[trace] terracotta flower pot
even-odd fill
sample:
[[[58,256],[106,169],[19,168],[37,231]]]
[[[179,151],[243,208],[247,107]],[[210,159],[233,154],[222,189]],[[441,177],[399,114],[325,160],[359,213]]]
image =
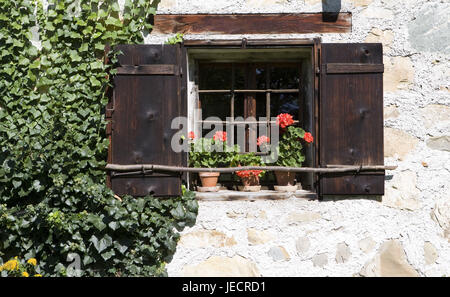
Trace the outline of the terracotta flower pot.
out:
[[[277,179],[277,184],[280,186],[293,186],[295,182],[295,172],[279,171],[275,171],[276,181]]]
[[[216,187],[218,181],[219,175],[220,177],[220,172],[200,172],[199,175],[203,187]]]
[[[250,175],[246,177],[241,177],[242,182],[244,187],[251,186],[259,186],[259,176],[257,175]]]
[[[259,184],[259,175],[252,175],[251,173],[251,175],[243,177],[241,177],[242,182],[243,186],[241,187],[239,187],[241,191],[248,192],[256,192],[260,191],[261,187]]]

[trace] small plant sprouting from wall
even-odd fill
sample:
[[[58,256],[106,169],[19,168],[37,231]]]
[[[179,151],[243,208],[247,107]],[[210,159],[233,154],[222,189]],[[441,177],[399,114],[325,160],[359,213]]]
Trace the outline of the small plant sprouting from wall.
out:
[[[168,39],[165,43],[168,44],[173,44],[182,43],[183,41],[184,35],[180,33],[178,33],[174,36],[169,38]]]
[[[79,275],[115,276],[146,275],[165,275],[165,263],[169,261],[175,251],[178,235],[173,228],[180,230],[196,221],[197,204],[192,193],[186,191],[182,197],[162,199],[124,197],[119,202],[105,185],[106,175],[104,169],[108,144],[105,132],[106,123],[103,111],[107,101],[105,90],[110,86],[109,77],[115,73],[109,64],[105,64],[105,44],[142,43],[143,32],[152,30],[148,21],[159,1],[127,0],[122,12],[117,0],[51,1],[45,9],[40,1],[13,0],[0,0],[0,137],[0,264],[17,256],[22,259],[36,258],[38,263],[36,269],[44,275],[67,275],[68,254],[77,254],[81,260]],[[42,49],[37,49],[30,41],[37,30]],[[117,53],[112,52],[108,58],[115,64]]]

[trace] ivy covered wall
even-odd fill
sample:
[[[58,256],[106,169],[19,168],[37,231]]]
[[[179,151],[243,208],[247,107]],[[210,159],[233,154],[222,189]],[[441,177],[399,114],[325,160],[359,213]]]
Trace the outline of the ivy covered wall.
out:
[[[175,231],[195,222],[197,205],[191,193],[185,192],[183,196],[168,199],[117,197],[107,188],[105,170],[108,141],[105,132],[106,123],[103,109],[108,101],[105,92],[110,85],[110,76],[114,74],[112,68],[118,53],[112,52],[108,58],[112,63],[105,64],[105,44],[140,43],[151,28],[149,17],[154,14],[159,1],[127,0],[121,8],[117,0],[52,1],[0,0],[0,105],[0,264],[16,256],[20,259],[37,258],[37,272],[45,275],[65,275],[75,273],[79,275],[165,275],[165,263],[169,261],[175,251],[178,235]],[[70,263],[80,261],[76,271],[66,271]],[[37,48],[30,40],[39,40],[41,47]],[[0,269],[2,277],[11,272],[6,269]]]

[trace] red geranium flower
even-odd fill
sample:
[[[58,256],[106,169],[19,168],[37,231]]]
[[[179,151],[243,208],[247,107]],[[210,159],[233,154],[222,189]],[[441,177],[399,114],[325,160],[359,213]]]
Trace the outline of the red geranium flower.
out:
[[[259,176],[262,172],[264,170],[243,170],[241,171],[237,171],[236,174],[237,175],[242,178],[249,177],[252,175],[255,176]]]
[[[227,133],[223,131],[217,131],[213,137],[213,138],[215,141],[219,140],[223,142],[225,142],[227,139]]]
[[[293,124],[294,122],[292,115],[288,114],[289,113],[285,113],[283,114],[279,114],[277,117],[276,123],[282,128],[284,128]]]
[[[264,135],[262,136],[260,136],[257,140],[257,145],[260,146],[265,143],[269,143],[270,142],[270,138]]]
[[[309,132],[305,132],[304,139],[305,141],[309,143],[312,142],[313,142],[313,137],[311,133]]]
[[[193,140],[195,137],[195,133],[192,131],[191,130],[188,134],[189,139]]]

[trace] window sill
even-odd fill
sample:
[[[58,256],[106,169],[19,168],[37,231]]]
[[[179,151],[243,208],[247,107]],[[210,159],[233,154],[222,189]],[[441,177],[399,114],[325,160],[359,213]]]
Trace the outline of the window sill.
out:
[[[195,192],[197,200],[204,201],[248,201],[271,200],[283,200],[291,198],[317,199],[317,194],[313,192],[304,190],[298,190],[294,192],[281,192],[270,190],[263,190],[256,192],[249,192],[226,190],[220,190],[217,192]]]

